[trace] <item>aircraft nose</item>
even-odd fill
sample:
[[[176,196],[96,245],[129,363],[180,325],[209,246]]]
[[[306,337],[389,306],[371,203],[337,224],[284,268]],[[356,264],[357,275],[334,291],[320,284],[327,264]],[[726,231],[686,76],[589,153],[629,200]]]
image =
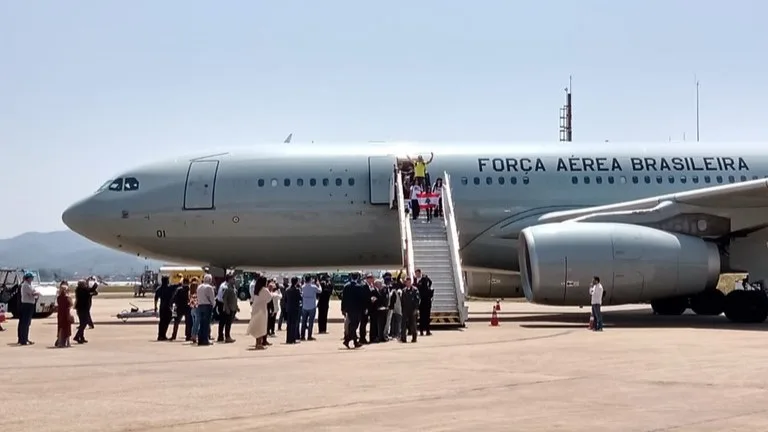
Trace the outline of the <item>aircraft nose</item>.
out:
[[[62,214],[62,221],[71,230],[79,234],[84,235],[83,231],[87,225],[87,214],[86,209],[87,205],[86,200],[80,200],[66,209]]]

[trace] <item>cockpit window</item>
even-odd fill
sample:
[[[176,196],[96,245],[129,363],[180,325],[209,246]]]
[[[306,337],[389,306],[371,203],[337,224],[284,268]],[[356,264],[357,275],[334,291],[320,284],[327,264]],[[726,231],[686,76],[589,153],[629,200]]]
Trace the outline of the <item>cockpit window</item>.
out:
[[[123,189],[123,180],[124,179],[120,178],[119,179],[115,179],[108,187],[110,191],[122,191]]]
[[[127,191],[134,191],[138,189],[139,187],[139,182],[136,178],[132,177],[126,177],[124,181],[124,190]]]
[[[107,187],[111,185],[113,181],[112,179],[111,179],[107,181],[96,190],[96,193],[100,192],[107,189]]]

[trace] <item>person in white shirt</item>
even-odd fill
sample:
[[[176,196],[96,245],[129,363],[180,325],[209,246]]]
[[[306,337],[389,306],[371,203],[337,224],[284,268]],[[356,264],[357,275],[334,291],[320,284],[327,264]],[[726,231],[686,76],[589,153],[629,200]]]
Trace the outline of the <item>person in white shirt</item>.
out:
[[[597,331],[603,331],[603,320],[601,310],[601,305],[604,291],[603,287],[600,282],[600,278],[596,276],[593,278],[593,282],[590,288],[591,302],[592,315],[595,321],[594,330]]]
[[[313,336],[313,329],[316,313],[317,301],[317,297],[323,290],[316,284],[311,276],[307,275],[304,280],[305,282],[301,289],[302,295],[301,335],[300,339],[310,341],[316,340]]]
[[[31,285],[34,278],[34,274],[27,272],[23,277],[23,281],[20,288],[20,316],[17,329],[18,345],[32,345],[35,343],[29,340],[29,333],[31,324],[35,311],[35,305],[39,296],[39,292]]]
[[[210,324],[214,306],[216,302],[215,297],[215,290],[212,285],[213,279],[212,275],[206,274],[201,285],[197,289],[198,313],[199,320],[198,345],[203,346],[210,345]]]

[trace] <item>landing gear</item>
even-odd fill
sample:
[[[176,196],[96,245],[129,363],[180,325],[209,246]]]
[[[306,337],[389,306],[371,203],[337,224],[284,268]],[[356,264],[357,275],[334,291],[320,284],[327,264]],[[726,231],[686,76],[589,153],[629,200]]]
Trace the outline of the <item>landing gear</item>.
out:
[[[727,318],[731,321],[737,323],[764,323],[768,317],[768,298],[764,290],[733,290],[725,298],[724,311]]]
[[[724,293],[716,289],[704,291],[690,298],[690,307],[697,315],[716,316],[721,314],[725,310],[726,297]]]
[[[682,315],[689,306],[689,299],[686,297],[672,297],[668,298],[651,301],[651,305],[654,313],[658,315]]]

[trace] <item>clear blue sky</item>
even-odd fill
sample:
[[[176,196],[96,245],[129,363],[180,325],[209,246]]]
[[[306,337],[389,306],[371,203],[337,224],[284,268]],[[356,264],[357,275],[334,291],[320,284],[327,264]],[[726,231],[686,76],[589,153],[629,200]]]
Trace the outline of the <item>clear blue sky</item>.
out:
[[[623,141],[682,139],[684,131],[690,142],[695,136],[695,72],[701,82],[702,140],[768,141],[765,124],[767,105],[768,2],[683,0],[480,1],[454,0],[366,2],[356,1],[188,1],[74,2],[0,0],[0,192],[5,197],[0,220],[0,239],[24,232],[64,229],[59,213],[70,203],[94,191],[108,177],[128,167],[162,157],[211,147],[279,142],[292,131],[296,140],[350,141],[383,139],[557,141],[559,116],[569,73],[574,76],[574,140]]]

